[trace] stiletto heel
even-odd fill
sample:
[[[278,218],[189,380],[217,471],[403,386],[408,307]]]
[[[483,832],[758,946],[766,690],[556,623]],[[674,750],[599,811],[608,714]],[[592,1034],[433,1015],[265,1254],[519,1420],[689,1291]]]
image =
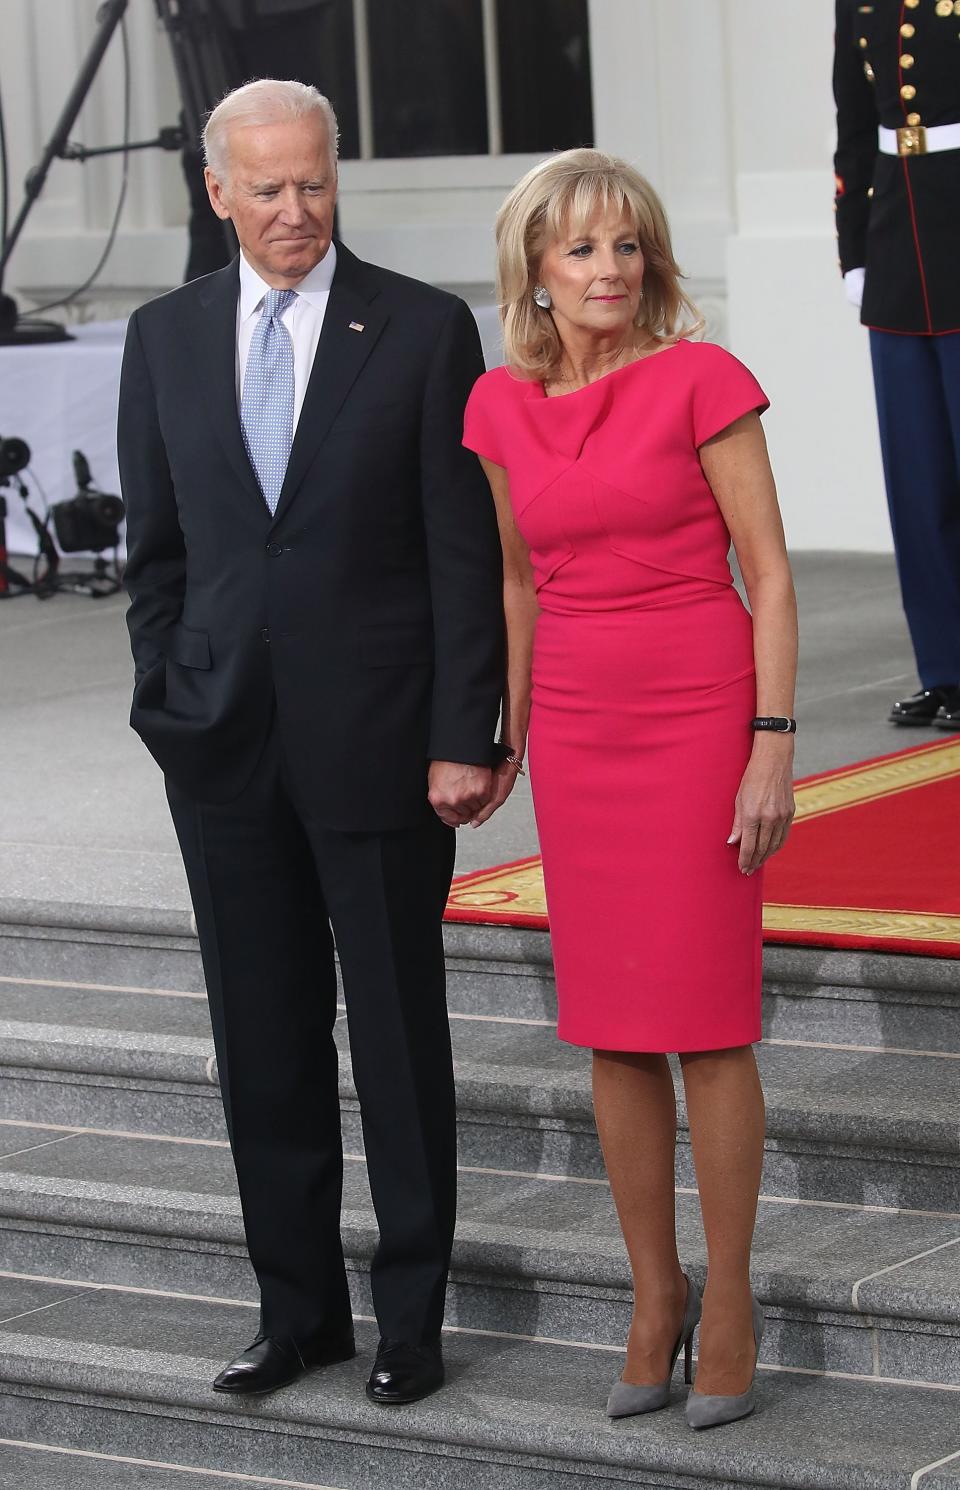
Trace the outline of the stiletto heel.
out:
[[[692,1373],[692,1338],[700,1318],[702,1305],[700,1294],[694,1283],[687,1277],[687,1296],[681,1331],[672,1354],[668,1376],[665,1381],[651,1386],[636,1386],[618,1379],[609,1395],[606,1411],[612,1419],[645,1413],[665,1407],[669,1401],[672,1375],[681,1351],[684,1349],[685,1379],[689,1384]]]
[[[689,1392],[686,1403],[686,1416],[688,1425],[693,1428],[700,1429],[732,1422],[751,1414],[755,1407],[755,1392],[756,1362],[753,1378],[747,1392],[736,1395],[716,1395],[698,1394],[694,1391]],[[758,1362],[765,1321],[764,1312],[758,1300],[752,1297],[752,1312],[754,1336]]]

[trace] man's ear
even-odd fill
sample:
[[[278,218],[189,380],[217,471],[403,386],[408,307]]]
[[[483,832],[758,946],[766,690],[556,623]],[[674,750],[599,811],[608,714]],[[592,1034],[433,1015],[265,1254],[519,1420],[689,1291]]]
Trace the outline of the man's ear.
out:
[[[213,173],[209,166],[204,168],[204,178],[211,206],[218,217],[222,220],[228,220],[231,214],[223,198],[223,188],[222,184]]]

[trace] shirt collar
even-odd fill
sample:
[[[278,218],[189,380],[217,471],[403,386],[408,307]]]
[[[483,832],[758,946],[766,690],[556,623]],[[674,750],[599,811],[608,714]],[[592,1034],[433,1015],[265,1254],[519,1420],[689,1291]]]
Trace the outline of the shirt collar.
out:
[[[326,254],[295,288],[297,293],[313,306],[319,308],[324,305],[332,284],[337,260],[335,243],[331,242]],[[239,315],[241,323],[259,309],[265,296],[271,287],[266,283],[248,261],[241,250],[239,268],[240,282]]]

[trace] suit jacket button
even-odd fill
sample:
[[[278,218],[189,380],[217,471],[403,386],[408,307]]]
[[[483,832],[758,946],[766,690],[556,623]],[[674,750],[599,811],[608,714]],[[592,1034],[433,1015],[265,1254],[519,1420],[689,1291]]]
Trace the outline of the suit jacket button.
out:
[[[263,642],[268,643],[270,642],[270,631],[268,627],[263,627],[260,632],[260,637]]]
[[[266,545],[266,553],[272,557],[277,557],[281,555],[283,551],[281,543],[271,542]]]

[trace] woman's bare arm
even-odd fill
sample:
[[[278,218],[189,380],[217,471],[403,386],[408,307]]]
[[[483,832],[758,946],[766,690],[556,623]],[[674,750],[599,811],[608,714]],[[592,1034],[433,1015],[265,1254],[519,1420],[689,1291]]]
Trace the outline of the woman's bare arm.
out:
[[[481,462],[494,496],[503,553],[507,669],[503,705],[501,738],[521,760],[525,754],[530,705],[533,639],[538,609],[528,548],[516,526],[510,501],[507,472],[504,468],[482,457]],[[495,772],[494,795],[473,821],[474,826],[481,826],[506,799],[516,781],[517,771],[505,761]]]
[[[754,412],[740,418],[700,448],[701,464],[731,535],[752,612],[758,715],[793,715],[798,646],[796,603],[773,476],[759,416]],[[743,872],[752,873],[785,842],[794,810],[792,786],[793,736],[761,731],[755,734],[751,758],[738,794],[730,842],[740,843],[739,864]]]

